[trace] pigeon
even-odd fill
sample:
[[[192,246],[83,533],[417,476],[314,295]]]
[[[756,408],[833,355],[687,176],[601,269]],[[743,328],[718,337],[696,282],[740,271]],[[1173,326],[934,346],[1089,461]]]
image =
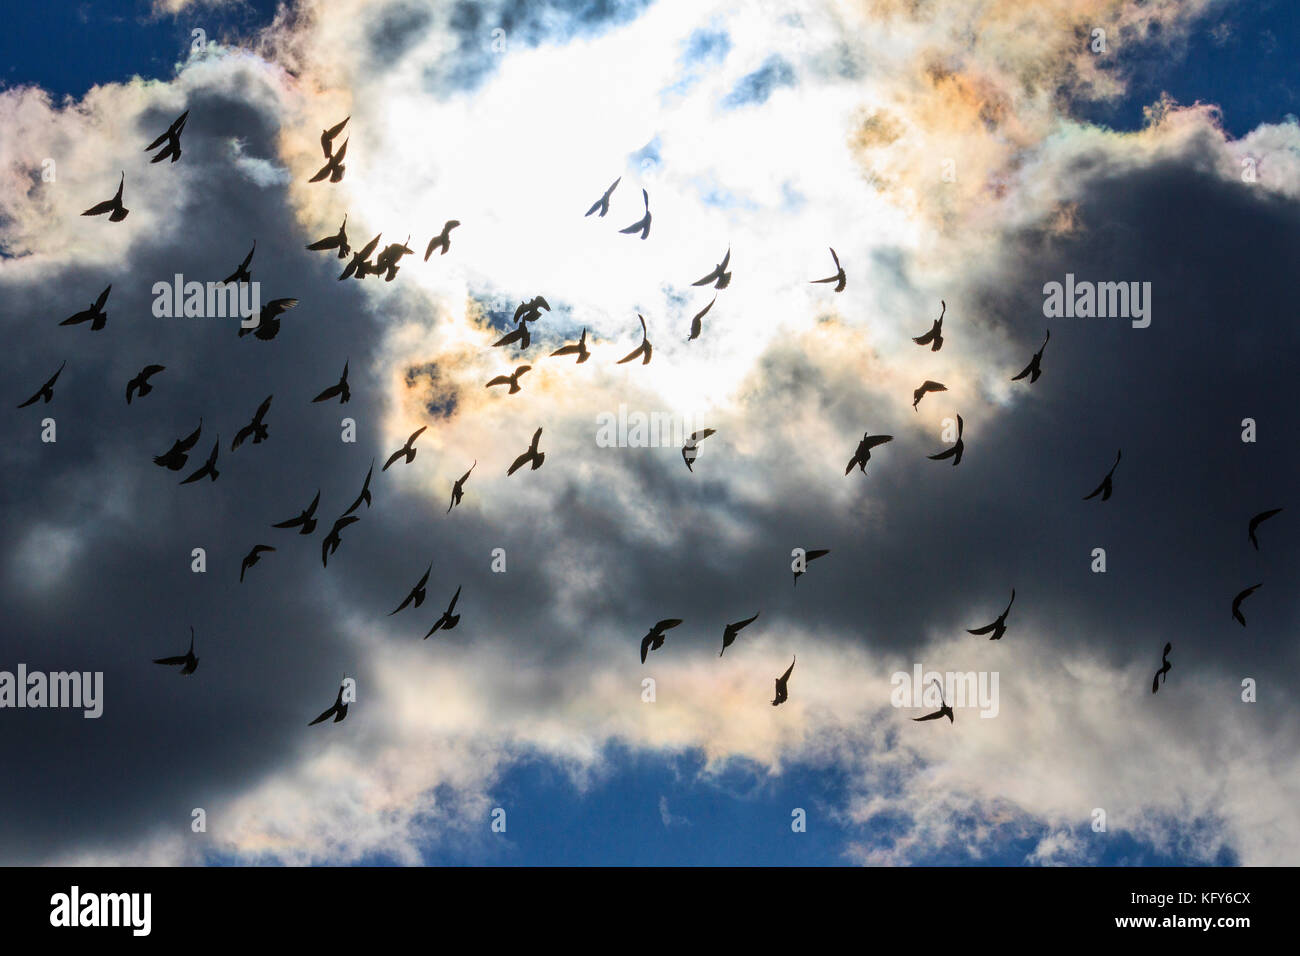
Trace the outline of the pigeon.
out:
[[[1244,627],[1246,626],[1246,621],[1240,610],[1241,603],[1255,591],[1262,586],[1262,582],[1247,588],[1235,596],[1232,602],[1232,615],[1235,620]]]
[[[621,234],[633,235],[640,232],[640,237],[643,241],[648,237],[650,230],[652,217],[648,205],[648,192],[643,188],[642,190],[645,207],[645,212],[643,217],[637,222],[623,229],[619,230]]]
[[[368,270],[367,260],[377,246],[382,234],[377,235],[358,251],[354,252],[351,259],[338,278],[339,282],[351,277],[358,279],[364,278]]]
[[[522,319],[526,321],[535,321],[539,319],[543,310],[550,311],[549,303],[543,296],[539,295],[529,300],[523,301],[516,309],[514,316],[514,321],[518,322]]]
[[[251,332],[259,340],[268,341],[274,339],[280,330],[281,324],[280,315],[296,306],[300,300],[296,298],[281,298],[269,301],[260,311],[257,325],[251,328],[241,323],[238,333],[239,338]]]
[[[109,221],[114,222],[119,222],[126,218],[130,211],[123,206],[124,173],[123,171],[118,190],[114,197],[92,206],[80,215],[85,216],[97,216],[109,213]]]
[[[976,629],[968,629],[968,633],[979,636],[986,634],[991,634],[989,640],[1000,640],[1007,630],[1006,620],[1016,595],[1013,587],[1010,601],[1005,610],[989,625]]]
[[[413,604],[414,608],[419,608],[425,600],[426,594],[426,585],[431,572],[432,564],[430,563],[429,567],[398,607],[387,616],[392,616]]]
[[[640,356],[642,357],[642,365],[649,364],[652,353],[652,345],[649,343],[645,320],[639,313],[638,316],[643,332],[643,338],[641,344],[635,349],[623,358],[619,360],[616,364],[623,364],[631,361]]]
[[[426,639],[438,630],[450,630],[457,626],[460,620],[460,615],[452,613],[455,607],[461,592],[461,586],[458,587],[446,610],[425,635],[423,639]]]
[[[219,451],[220,441],[220,436],[218,436],[208,457],[201,467],[180,482],[182,485],[199,481],[206,476],[213,482],[219,477],[219,473],[215,467]]]
[[[652,650],[658,650],[664,643],[666,631],[681,624],[683,619],[665,619],[657,622],[642,639],[640,647],[641,663],[645,663],[648,653]]]
[[[954,713],[952,708],[944,699],[942,687],[936,679],[931,682],[938,688],[941,699],[941,706],[940,710],[933,713],[916,718],[911,719],[917,722],[938,719],[946,716],[950,720],[950,724],[954,722]]]
[[[193,627],[191,626],[191,639],[189,650],[183,655],[154,659],[155,664],[170,666],[180,666],[179,675],[186,676],[191,674],[196,670],[198,659],[194,654],[194,645],[195,639]]]
[[[1172,642],[1167,642],[1163,649],[1162,658],[1162,667],[1157,671],[1153,680],[1152,693],[1158,692],[1159,686],[1163,680],[1167,680],[1167,673],[1172,667],[1172,663],[1168,660],[1168,656],[1172,649]]]
[[[477,464],[476,459],[470,469],[457,480],[453,483],[453,487],[451,495],[451,501],[447,510],[447,514],[454,507],[460,504],[463,496],[464,485]]]
[[[284,529],[299,528],[300,535],[309,535],[313,533],[317,525],[317,521],[314,516],[315,512],[320,500],[320,492],[318,491],[309,506],[296,517],[273,525],[271,527]]]
[[[716,265],[711,272],[692,284],[697,287],[713,284],[715,289],[720,290],[724,289],[729,285],[732,275],[727,269],[730,257],[730,251],[729,246],[722,261]]]
[[[833,291],[837,293],[843,292],[846,286],[846,273],[842,266],[834,249],[830,247],[830,251],[837,269],[837,273],[829,277],[816,280],[811,280],[811,284],[825,284],[834,282],[836,285]]]
[[[1028,376],[1031,384],[1035,383],[1041,375],[1041,362],[1043,354],[1047,344],[1050,339],[1050,329],[1047,330],[1044,342],[1042,346],[1034,355],[1029,364],[1018,374],[1011,379],[1011,381],[1017,381]]]
[[[235,271],[229,276],[222,280],[222,284],[248,283],[251,282],[251,274],[248,268],[255,253],[256,247],[256,240],[254,240],[249,252],[241,262]]]
[[[187,437],[175,441],[172,447],[163,455],[154,457],[153,460],[155,464],[173,471],[178,471],[183,468],[187,460],[188,452],[192,449],[199,439],[202,427],[202,419],[200,419],[199,427]]]
[[[539,440],[543,430],[540,426],[534,434],[529,447],[526,452],[517,457],[507,472],[507,476],[512,475],[524,465],[531,462],[531,471],[540,468],[546,455],[538,450]]]
[[[335,137],[340,134],[350,119],[350,115],[338,124],[330,128],[323,130],[320,140],[324,158],[330,158],[332,155],[332,142]]]
[[[852,457],[847,464],[845,472],[846,476],[851,473],[852,468],[856,465],[861,473],[865,474],[865,465],[870,459],[871,449],[893,440],[893,435],[879,435],[873,436],[865,431],[863,437],[859,443]]]
[[[186,123],[189,111],[186,110],[156,139],[148,146],[143,151],[148,152],[158,148],[166,142],[166,147],[150,160],[152,165],[170,157],[171,162],[175,163],[181,156],[180,135]]]
[[[1122,448],[1117,454],[1116,461],[1101,483],[1089,494],[1082,500],[1089,500],[1100,494],[1102,502],[1108,500],[1112,493],[1112,478],[1115,470],[1119,463],[1122,453]]]
[[[942,311],[940,317],[935,320],[930,330],[920,336],[912,338],[917,345],[930,345],[932,353],[940,350],[943,344],[942,328],[944,316],[946,312],[946,301],[941,300]]]
[[[734,642],[740,631],[758,618],[761,613],[760,611],[750,618],[734,623],[725,625],[724,631],[722,649],[719,655],[721,657],[727,648]]]
[[[17,406],[17,408],[25,408],[35,403],[40,400],[47,404],[52,400],[54,386],[66,364],[66,359],[60,366],[58,370],[27,400]]]
[[[715,295],[708,305],[706,306],[692,318],[690,333],[687,340],[689,342],[699,337],[702,331],[702,319],[710,310],[716,301],[716,292]]]
[[[681,451],[683,459],[687,466],[689,471],[693,472],[693,462],[698,457],[697,446],[699,442],[716,433],[715,429],[707,428],[692,433],[687,440]]]
[[[788,681],[791,675],[795,665],[795,659],[782,676],[775,679],[775,696],[771,703],[774,707],[780,705],[788,700]]]
[[[585,340],[586,336],[586,329],[584,326],[579,340],[577,343],[565,345],[551,353],[551,357],[573,355],[577,355],[576,364],[581,364],[589,359],[590,353],[587,348]]]
[[[334,704],[309,723],[310,726],[320,723],[332,717],[334,722],[339,722],[345,719],[348,713],[349,705],[343,701],[343,694],[344,686],[340,685]]]
[[[460,225],[459,221],[454,219],[446,221],[441,232],[430,240],[423,260],[428,260],[435,249],[440,249],[440,254],[444,255],[450,250],[450,231]]]
[[[598,213],[598,218],[602,218],[608,213],[610,198],[615,189],[621,181],[621,176],[613,182],[599,199],[589,208],[583,217],[589,217],[594,213]]]
[[[268,545],[257,544],[252,549],[242,560],[239,581],[243,582],[245,573],[248,569],[257,564],[260,559],[260,555],[265,552],[272,552],[277,549]]]
[[[254,444],[258,444],[267,439],[269,434],[268,429],[263,420],[270,406],[273,396],[268,395],[264,401],[259,405],[251,422],[240,429],[232,442],[231,451],[236,450],[245,440],[251,436]]]
[[[322,565],[327,568],[328,557],[336,552],[341,543],[340,532],[348,526],[360,520],[355,514],[337,518],[330,531],[322,541]]]
[[[371,505],[372,497],[369,487],[373,471],[374,460],[373,459],[364,482],[363,487],[357,498],[353,503],[344,513],[345,516],[351,514],[364,502],[368,509]]]
[[[337,256],[340,260],[346,258],[351,250],[347,239],[346,230],[347,215],[344,219],[336,234],[321,239],[306,246],[309,251],[326,251],[336,249],[338,250]]]
[[[952,457],[954,467],[960,464],[964,449],[964,442],[962,436],[964,428],[964,421],[959,414],[957,420],[958,431],[955,444],[941,452],[927,457],[931,460],[945,460]]]
[[[78,312],[59,323],[60,327],[81,324],[87,322],[91,322],[91,331],[100,331],[105,327],[107,318],[104,308],[112,287],[111,283],[100,294],[88,309]]]
[[[947,387],[941,383],[935,382],[927,379],[921,386],[914,390],[913,397],[914,397],[913,404],[914,411],[916,411],[920,400],[928,393],[933,392],[947,391]]]
[[[313,183],[319,182],[328,178],[331,183],[339,183],[343,177],[346,168],[342,161],[345,157],[348,144],[348,140],[345,139],[337,154],[329,155],[324,165],[308,182]]]
[[[1259,547],[1255,532],[1261,523],[1279,513],[1284,509],[1281,508],[1275,508],[1260,513],[1251,518],[1248,527],[1248,537],[1255,549],[1259,551]]]
[[[417,450],[414,446],[415,441],[429,426],[422,426],[411,434],[406,443],[389,457],[381,471],[386,471],[389,467],[400,459],[404,459],[407,464],[411,463],[416,456]]]
[[[520,377],[532,368],[528,364],[519,366],[509,375],[502,374],[495,377],[485,384],[485,388],[489,388],[501,385],[508,385],[509,389],[508,394],[515,394],[521,390],[518,381]]]
[[[157,373],[165,370],[165,366],[154,364],[146,366],[133,378],[126,385],[126,397],[127,405],[131,404],[133,396],[144,397],[152,391],[154,386],[147,380]]]
[[[340,380],[335,384],[320,392],[316,397],[312,399],[312,403],[325,402],[335,397],[339,398],[341,404],[345,404],[350,401],[350,390],[348,382],[349,361],[345,361],[345,365]]]
[[[797,586],[797,582],[799,577],[806,573],[807,564],[816,559],[830,553],[829,549],[812,549],[804,552],[803,570],[794,570],[794,586]]]

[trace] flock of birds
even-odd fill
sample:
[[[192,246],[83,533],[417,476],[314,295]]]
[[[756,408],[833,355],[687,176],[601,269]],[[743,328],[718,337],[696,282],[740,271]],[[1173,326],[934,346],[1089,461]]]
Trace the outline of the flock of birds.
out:
[[[355,250],[348,240],[346,215],[337,232],[307,245],[307,250],[330,252],[347,261],[338,281],[383,275],[385,281],[394,281],[402,258],[413,253],[406,241],[379,248],[382,233]],[[529,349],[532,338],[530,328],[551,307],[541,295],[520,303],[513,317],[514,326],[491,347]],[[323,567],[341,545],[341,532],[360,520],[359,507],[370,508],[373,460],[357,498],[334,522],[320,544]],[[339,183],[345,175],[346,138],[335,152],[334,141],[346,128],[351,116],[322,132],[320,142],[325,162],[309,181]],[[688,342],[700,337],[705,317],[732,280],[730,247],[719,263],[691,286],[713,288],[713,299],[691,319]],[[281,316],[299,302],[294,297],[267,301],[254,328],[241,326],[238,334],[269,341],[279,333]],[[145,149],[160,150],[150,162],[178,161],[182,153],[180,138],[189,116],[188,109]],[[197,428],[152,461],[173,472],[183,471],[204,427],[201,418]],[[110,283],[89,307],[58,323],[64,327],[89,323],[91,331],[103,331],[107,322],[106,304],[112,287]],[[265,419],[273,398],[268,396],[231,442],[232,453],[247,440],[260,445],[269,435]],[[318,526],[319,490],[305,510],[271,527],[311,536]],[[130,211],[123,205],[125,170],[114,196],[87,209],[82,216],[108,216],[110,222],[122,222]],[[844,469],[847,476],[856,466],[863,475],[872,451],[894,438],[866,432]],[[640,655],[643,665],[649,653],[663,647],[668,631],[683,623],[678,617],[657,621],[641,640]],[[543,429],[538,427],[528,447],[506,470],[509,477],[527,465],[536,471],[546,459],[539,445]],[[153,363],[144,367],[126,386],[126,403],[151,394],[151,378],[166,369]],[[219,478],[217,466],[220,444],[219,435],[204,463],[180,481],[181,485]],[[616,364],[651,362],[653,351],[645,318],[638,313],[642,341]],[[157,665],[179,666],[181,675],[193,674],[198,664],[193,627],[187,653],[154,660]],[[992,623],[967,632],[999,641],[1008,631],[1007,620],[1016,597],[1014,588],[1008,605]],[[347,361],[339,380],[316,395],[311,402],[350,401]],[[944,300],[939,318],[913,342],[936,353],[943,347]],[[520,379],[532,368],[526,364],[488,380],[485,388],[507,387],[510,396],[521,391]],[[445,256],[451,248],[451,231],[461,224],[451,218],[429,242],[424,255],[426,263],[435,251]],[[396,464],[413,462],[417,453],[415,442],[428,426],[422,426],[384,462],[381,472]],[[456,627],[461,617],[454,612],[462,590],[458,586],[447,607],[423,637]],[[928,458],[960,465],[964,449],[964,421],[958,414],[955,444]],[[423,605],[432,564],[390,616]],[[652,222],[648,190],[641,189],[644,215],[619,233],[648,239]],[[1050,329],[1041,346],[1012,381],[1038,382]],[[585,327],[578,340],[550,352],[551,357],[575,356],[578,365],[590,359]],[[346,675],[333,705],[309,723],[342,720],[347,716]],[[693,432],[681,450],[685,464],[692,472],[700,441],[716,433],[712,427]],[[19,408],[52,401],[55,387],[67,361]],[[1083,500],[1110,500],[1122,450],[1100,484]],[[837,294],[845,290],[848,277],[834,248],[830,249],[836,273],[811,282],[830,285]],[[720,657],[761,613],[725,626]],[[621,181],[619,176],[584,214],[604,218],[609,213],[611,198]],[[274,546],[258,542],[241,561],[239,582]],[[250,267],[257,241],[224,284],[251,283]],[[786,702],[796,658],[775,682],[774,707]],[[912,392],[915,411],[926,394],[948,391],[943,383],[927,379]],[[1276,508],[1256,514],[1249,522],[1248,539],[1258,551],[1258,525],[1283,510]],[[453,484],[448,512],[461,503],[466,485],[478,460]],[[829,549],[808,549],[794,572],[795,586],[810,562],[829,554]],[[1152,688],[1154,694],[1169,672],[1172,644],[1167,643]],[[1240,604],[1262,585],[1257,584],[1240,592],[1232,602],[1232,617],[1245,627]],[[938,681],[941,708],[914,721],[955,717]]]

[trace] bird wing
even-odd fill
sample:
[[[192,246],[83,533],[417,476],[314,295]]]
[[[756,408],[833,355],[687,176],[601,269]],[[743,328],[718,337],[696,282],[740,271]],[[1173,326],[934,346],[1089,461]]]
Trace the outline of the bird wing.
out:
[[[485,384],[485,388],[488,388],[499,385],[506,385],[510,384],[512,380],[510,376],[506,375],[498,375]]]
[[[968,633],[975,635],[982,635],[990,633],[996,629],[998,621],[995,621],[989,625],[976,629],[967,629]]]
[[[154,659],[153,663],[165,665],[177,665],[185,663],[188,659],[188,655],[181,655],[155,659]]]
[[[870,449],[878,446],[893,440],[893,435],[877,435],[865,438],[864,442],[867,448]]]

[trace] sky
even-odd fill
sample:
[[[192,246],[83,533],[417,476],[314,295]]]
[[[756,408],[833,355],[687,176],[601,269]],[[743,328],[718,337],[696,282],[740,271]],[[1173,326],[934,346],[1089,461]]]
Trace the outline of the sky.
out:
[[[1300,845],[1300,717],[1286,678],[1297,667],[1296,430],[1287,402],[1300,332],[1288,316],[1300,214],[1300,127],[1292,72],[1300,14],[1285,2],[1061,0],[786,0],[193,2],[140,2],[16,8],[0,45],[0,312],[15,346],[0,354],[12,406],[0,419],[1,670],[103,672],[103,712],[0,707],[0,759],[17,770],[0,794],[0,859],[7,863],[214,865],[1293,865]],[[156,315],[155,284],[223,279],[257,242],[249,267],[262,299],[297,298],[272,341],[237,335],[237,318]],[[1149,318],[1046,315],[1045,286],[1067,278],[1148,287]],[[344,220],[351,245],[409,241],[394,280],[336,281],[343,261],[306,247]],[[953,719],[915,723],[937,700],[898,701],[894,674],[985,679],[993,700],[956,702]],[[659,413],[676,433],[647,447],[601,440],[601,421]],[[324,567],[318,546],[373,465],[372,500]],[[347,117],[345,176],[317,184],[321,131]],[[494,347],[524,300],[547,299],[527,350]],[[151,164],[143,147],[188,109],[179,162]],[[320,492],[320,526],[309,539],[274,527]],[[201,437],[179,474],[151,461],[202,421]],[[59,326],[112,283],[106,327]],[[345,721],[308,726],[347,677],[356,693]],[[268,394],[267,441],[229,445]],[[861,470],[843,468],[864,433],[893,435]],[[79,215],[112,193],[122,175],[127,219]],[[153,660],[185,651],[193,626],[199,665],[188,677]],[[124,401],[125,384],[147,364],[163,365],[150,394]],[[540,426],[543,467],[505,474]],[[219,480],[178,485],[219,442]],[[640,640],[657,620],[682,619],[642,664]],[[968,634],[1001,614],[1014,589],[1006,636],[996,642]],[[348,364],[350,402],[312,403]],[[459,625],[421,640],[459,587]],[[792,584],[792,549],[831,549]],[[389,614],[431,565],[425,603]],[[15,409],[64,363],[51,401]],[[642,217],[644,188],[654,221],[646,241],[618,231]],[[1083,501],[1122,451],[1110,498]],[[729,251],[730,285],[694,286]],[[1050,332],[1038,381],[1013,381]],[[483,384],[526,363],[518,395]],[[449,219],[459,220],[446,255],[423,252]],[[681,434],[714,428],[687,469]],[[585,331],[590,361],[550,356]],[[794,659],[788,702],[771,707],[774,681]],[[413,461],[380,467],[421,426]],[[723,626],[760,614],[719,657]],[[640,341],[643,315],[653,359],[618,364]],[[943,312],[942,349],[913,344]],[[275,547],[239,580],[241,559],[255,543]],[[812,281],[835,273],[831,247],[847,273],[844,292]],[[928,459],[953,444],[962,417],[963,461]],[[582,215],[617,178],[607,217]],[[1230,614],[1234,594],[1263,582],[1243,604],[1244,629]],[[461,504],[448,511],[453,482],[473,466]],[[947,385],[914,404],[913,389],[928,379]],[[1280,512],[1248,542],[1251,515]],[[1172,668],[1151,693],[1166,642]]]

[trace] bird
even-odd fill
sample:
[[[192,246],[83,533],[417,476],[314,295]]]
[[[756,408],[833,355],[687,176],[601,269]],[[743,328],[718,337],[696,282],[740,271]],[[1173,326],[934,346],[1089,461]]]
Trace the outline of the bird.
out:
[[[721,657],[727,648],[734,642],[740,631],[758,618],[761,613],[760,611],[750,618],[734,623],[725,625],[724,631],[722,649],[719,655]]]
[[[503,374],[495,377],[485,384],[485,388],[489,388],[501,385],[509,385],[509,389],[508,394],[515,394],[521,390],[518,383],[519,377],[530,370],[532,366],[526,365],[520,365],[511,374],[507,375]]]
[[[328,557],[334,554],[338,549],[341,543],[340,531],[361,519],[355,515],[347,515],[337,518],[330,531],[322,540],[322,565],[327,568]]]
[[[584,327],[578,342],[573,344],[568,344],[551,353],[551,357],[573,355],[577,355],[576,364],[581,364],[589,359],[590,353],[587,348],[585,340],[586,336],[586,328]]]
[[[273,396],[268,395],[264,401],[259,405],[251,422],[240,429],[232,442],[231,451],[236,450],[245,440],[251,436],[255,445],[267,439],[269,432],[263,420],[270,406]]]
[[[1251,518],[1248,527],[1248,537],[1255,549],[1259,551],[1259,547],[1255,532],[1261,523],[1279,513],[1284,509],[1281,508],[1275,508],[1260,513]]]
[[[946,313],[946,301],[941,300],[941,316],[933,322],[931,329],[922,335],[912,339],[915,343],[922,346],[929,344],[933,353],[940,350],[943,344],[942,328],[944,317]]]
[[[652,650],[658,650],[663,644],[666,636],[664,632],[681,624],[683,619],[665,619],[657,622],[642,639],[640,647],[641,663],[645,663],[648,653]]]
[[[1122,455],[1122,449],[1117,452],[1116,461],[1101,483],[1089,494],[1085,496],[1083,500],[1089,500],[1100,494],[1102,501],[1108,500],[1112,493],[1112,477]]]
[[[452,613],[458,600],[462,588],[459,585],[446,610],[427,632],[423,639],[427,639],[438,630],[450,630],[457,626],[460,620],[460,615]]]
[[[928,392],[934,392],[947,391],[946,385],[930,380],[925,380],[913,393],[913,407],[915,412],[920,401]]]
[[[104,308],[112,287],[111,283],[100,294],[88,309],[80,311],[60,322],[59,326],[70,326],[90,322],[92,331],[100,331],[105,327],[107,318]]]
[[[343,697],[344,685],[341,684],[338,691],[335,702],[326,710],[308,724],[310,726],[320,723],[332,717],[334,722],[339,722],[345,719],[348,713],[349,704],[344,702]]]
[[[852,457],[847,464],[845,472],[846,477],[850,473],[855,464],[864,475],[865,473],[865,465],[871,456],[871,449],[893,440],[893,435],[879,435],[873,436],[868,432],[864,432],[863,438],[859,443]]]
[[[248,269],[256,249],[256,238],[250,250],[233,273],[222,280],[222,284],[248,283],[251,282],[251,274]]]
[[[948,705],[944,697],[942,687],[937,680],[932,679],[932,683],[938,688],[941,700],[941,708],[936,712],[916,718],[911,718],[915,722],[933,720],[946,716],[950,720],[950,724],[954,722],[954,713],[952,707]]]
[[[109,213],[109,221],[118,222],[126,218],[130,211],[123,206],[124,170],[117,190],[113,198],[99,203],[89,208],[80,215],[85,216],[97,216]]]
[[[431,562],[427,570],[397,608],[387,616],[392,616],[401,611],[414,602],[414,607],[419,608],[425,600],[426,594],[425,587],[431,572]]]
[[[317,525],[317,521],[314,516],[320,500],[320,494],[319,489],[314,498],[307,508],[301,512],[297,517],[273,524],[272,527],[282,529],[299,528],[300,535],[309,535],[313,533]]]
[[[200,436],[202,425],[202,418],[197,429],[187,437],[176,440],[171,448],[163,455],[153,457],[154,463],[169,470],[178,471],[183,468],[187,460],[188,452],[193,448]]]
[[[282,298],[269,301],[260,311],[257,326],[250,328],[241,323],[237,336],[242,337],[251,332],[256,338],[266,341],[274,339],[280,330],[281,324],[280,315],[296,306],[299,300],[295,298]]]
[[[368,509],[371,506],[372,498],[369,488],[370,482],[373,472],[374,459],[371,464],[359,495],[353,503],[344,513],[344,515],[352,514],[364,501]]]
[[[258,563],[261,554],[265,552],[274,552],[276,548],[266,545],[258,544],[253,546],[252,550],[244,557],[241,563],[240,577],[239,579],[241,584],[244,579],[244,575],[247,570]]]
[[[361,280],[367,273],[367,260],[377,246],[382,234],[377,235],[358,251],[353,253],[352,258],[338,278],[341,282],[351,276]]]
[[[445,222],[441,232],[430,240],[424,256],[424,262],[428,260],[435,249],[440,249],[440,254],[444,255],[450,250],[450,231],[460,225],[460,221],[452,219]]]
[[[345,139],[337,154],[328,155],[324,166],[308,181],[314,183],[325,180],[328,176],[330,183],[339,183],[343,177],[346,168],[342,161],[345,157],[348,144],[348,140]]]
[[[346,230],[347,215],[344,219],[337,233],[307,245],[306,249],[313,251],[326,251],[334,249],[338,250],[337,258],[342,259],[347,257],[350,251],[350,247],[347,239]]]
[[[534,434],[529,447],[526,452],[517,457],[507,472],[507,476],[512,475],[525,464],[531,462],[531,470],[536,470],[541,467],[546,454],[539,451],[538,446],[543,429],[539,427]]]
[[[693,472],[693,462],[698,457],[697,446],[699,442],[716,433],[716,429],[707,428],[692,433],[687,440],[681,451],[683,459],[687,466],[689,471]]]
[[[952,457],[954,467],[960,464],[964,448],[964,442],[962,436],[964,428],[964,422],[961,416],[957,414],[957,422],[958,430],[955,444],[943,451],[934,455],[926,456],[931,460],[945,460]]]
[[[1050,329],[1047,330],[1043,345],[1040,348],[1034,355],[1029,364],[1018,374],[1010,380],[1015,382],[1028,376],[1031,384],[1035,383],[1038,379],[1041,373],[1041,362],[1044,351],[1050,338]]]
[[[830,553],[829,549],[812,549],[804,552],[803,557],[803,570],[794,570],[794,586],[797,586],[797,582],[799,577],[806,573],[807,564],[816,559]]]
[[[1010,601],[1005,610],[996,619],[992,624],[976,629],[967,629],[969,634],[980,636],[991,633],[989,640],[1000,640],[1007,630],[1006,619],[1017,594],[1013,588]]]
[[[493,347],[505,347],[517,342],[521,351],[526,350],[531,342],[531,335],[527,321],[520,319],[515,328],[493,343]]]
[[[1168,656],[1172,649],[1172,642],[1167,642],[1163,649],[1162,658],[1162,664],[1155,674],[1152,687],[1152,693],[1157,693],[1162,680],[1167,680],[1167,674],[1172,667],[1172,663],[1168,660]]]
[[[350,389],[348,383],[349,360],[345,360],[345,365],[340,380],[335,384],[320,392],[316,397],[312,399],[312,403],[323,402],[338,396],[341,404],[346,404],[350,399]]]
[[[826,284],[834,282],[837,283],[833,291],[839,293],[843,291],[846,285],[846,274],[833,247],[831,247],[830,251],[837,269],[837,273],[829,277],[816,280],[811,280],[811,284]]]
[[[626,356],[618,361],[616,364],[623,364],[631,361],[642,355],[642,364],[644,365],[650,362],[652,354],[652,346],[648,339],[648,335],[644,318],[639,313],[638,316],[643,332],[643,336],[641,344]]]
[[[550,311],[550,306],[544,296],[538,295],[531,299],[524,301],[517,307],[513,318],[517,322],[522,319],[526,321],[535,321],[539,319],[543,310]]]
[[[708,305],[694,316],[691,321],[690,334],[687,340],[688,342],[698,338],[702,331],[702,319],[710,310],[716,301],[716,292],[715,295]]]
[[[60,366],[58,370],[27,400],[17,406],[17,408],[25,408],[35,403],[40,400],[47,404],[52,400],[54,386],[66,364],[66,359]]]
[[[127,405],[131,404],[133,396],[144,397],[152,391],[154,386],[149,383],[148,379],[159,372],[165,370],[165,366],[155,364],[151,364],[146,366],[133,378],[126,385],[126,397]]]
[[[195,670],[199,659],[194,654],[195,634],[191,625],[191,641],[188,651],[183,655],[162,658],[152,660],[156,664],[171,666],[181,666],[180,675],[185,676],[192,674]]]
[[[415,459],[417,450],[414,447],[415,440],[426,430],[428,426],[422,426],[411,434],[404,445],[392,454],[386,462],[381,471],[385,471],[393,464],[400,459],[404,457],[405,463],[409,464]]]
[[[1235,620],[1244,627],[1246,626],[1246,621],[1240,610],[1241,603],[1255,591],[1262,586],[1262,582],[1253,586],[1247,588],[1235,596],[1232,602],[1232,615]]]
[[[694,286],[704,286],[712,283],[715,289],[720,290],[724,289],[729,285],[732,275],[727,269],[730,257],[730,247],[727,251],[722,261],[716,265],[711,272],[692,284]]]
[[[618,231],[622,234],[627,234],[632,235],[641,232],[640,238],[644,240],[648,237],[650,230],[652,219],[648,204],[648,192],[643,188],[642,190],[645,207],[644,217],[635,223]]]
[[[405,255],[414,253],[406,244],[410,238],[408,234],[408,239],[402,243],[394,243],[387,246],[376,257],[374,266],[366,265],[367,274],[383,274],[386,282],[391,282],[395,277],[399,268],[398,262]]]
[[[463,496],[464,485],[477,464],[476,459],[470,468],[467,472],[454,482],[450,502],[447,513],[454,507],[460,504]]]
[[[176,162],[181,156],[180,135],[184,127],[190,110],[185,110],[162,134],[142,151],[148,152],[154,150],[166,143],[165,147],[155,156],[151,160],[151,164],[159,162],[169,157],[172,163]]]
[[[788,681],[796,664],[793,658],[792,663],[783,675],[775,679],[775,696],[771,703],[774,707],[780,705],[788,700]]]
[[[609,210],[609,202],[612,194],[621,181],[621,176],[614,181],[597,201],[589,208],[583,217],[588,217],[598,212],[598,218],[604,218]]]
[[[350,114],[343,121],[332,127],[323,130],[320,139],[323,155],[328,159],[332,154],[332,142],[335,137],[340,134],[347,124],[350,119]]]
[[[180,482],[182,485],[199,481],[205,476],[214,482],[220,476],[215,466],[218,457],[220,442],[220,436],[218,436],[208,457],[202,466]]]

